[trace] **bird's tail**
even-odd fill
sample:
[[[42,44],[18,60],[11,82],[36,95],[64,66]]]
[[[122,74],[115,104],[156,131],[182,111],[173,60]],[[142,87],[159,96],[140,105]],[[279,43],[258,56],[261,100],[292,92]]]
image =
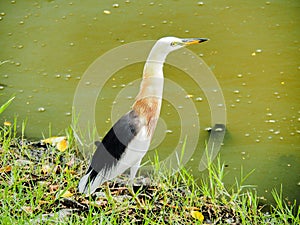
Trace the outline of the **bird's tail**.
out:
[[[80,193],[88,194],[92,194],[99,186],[101,183],[102,182],[98,179],[97,178],[98,173],[93,169],[91,168],[89,168],[86,175],[83,176],[80,181],[78,187]]]

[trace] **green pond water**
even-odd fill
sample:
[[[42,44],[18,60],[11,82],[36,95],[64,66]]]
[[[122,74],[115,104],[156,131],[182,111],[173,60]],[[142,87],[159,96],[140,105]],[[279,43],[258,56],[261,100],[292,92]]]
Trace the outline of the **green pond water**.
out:
[[[26,133],[27,138],[39,139],[44,136],[64,134],[64,129],[71,123],[73,98],[77,87],[88,67],[100,56],[110,50],[132,42],[147,40],[156,40],[164,36],[193,37],[206,37],[211,41],[188,48],[203,59],[218,80],[224,96],[227,112],[227,130],[221,152],[221,159],[225,162],[227,175],[225,179],[227,184],[232,184],[235,177],[240,175],[242,167],[245,174],[255,169],[254,173],[248,178],[247,183],[255,185],[259,195],[271,200],[271,189],[283,187],[283,197],[290,201],[300,201],[300,109],[299,101],[300,49],[299,41],[300,33],[300,2],[296,0],[252,1],[182,1],[178,0],[156,1],[136,1],[132,0],[114,1],[29,1],[14,0],[0,2],[0,105],[15,94],[15,100],[5,113],[1,115],[1,123],[13,120],[16,115],[19,121],[27,119]],[[176,83],[184,92],[171,88],[165,90],[166,96],[173,96],[178,102],[164,98],[160,120],[148,156],[152,157],[156,148],[161,158],[167,157],[182,140],[182,131],[189,130],[187,140],[197,140],[196,151],[187,165],[195,175],[200,177],[202,173],[198,171],[198,164],[209,135],[204,129],[211,126],[211,114],[205,91],[200,89],[198,83],[182,70],[166,64],[164,72],[167,79]],[[121,69],[107,78],[103,87],[97,98],[97,103],[95,109],[97,130],[100,137],[104,136],[115,120],[130,108],[138,91],[143,65],[142,61]],[[183,116],[191,112],[185,111],[185,100],[191,102],[196,112],[182,120]],[[200,123],[199,135],[193,136],[192,121],[196,116]],[[98,94],[87,92],[86,101]],[[116,63],[113,58],[108,64]]]

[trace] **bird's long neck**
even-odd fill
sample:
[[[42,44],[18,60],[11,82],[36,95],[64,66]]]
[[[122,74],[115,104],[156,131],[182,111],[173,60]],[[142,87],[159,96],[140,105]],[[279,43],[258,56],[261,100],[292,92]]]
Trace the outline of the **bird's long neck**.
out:
[[[163,70],[163,66],[165,61],[166,55],[161,52],[157,51],[157,48],[154,47],[151,51],[148,57],[144,67],[143,73],[143,77],[140,88],[140,91],[137,97],[137,99],[146,98],[151,96],[154,97],[161,99],[162,98],[163,88],[164,79]]]
[[[155,46],[150,53],[144,67],[143,74],[143,78],[140,86],[140,90],[136,98],[136,101],[132,107],[141,117],[145,119],[145,123],[147,124],[148,128],[148,133],[151,138],[153,133],[156,126],[157,121],[159,117],[161,107],[163,90],[164,79],[163,72],[163,66],[166,56],[165,56],[159,52],[155,52]]]

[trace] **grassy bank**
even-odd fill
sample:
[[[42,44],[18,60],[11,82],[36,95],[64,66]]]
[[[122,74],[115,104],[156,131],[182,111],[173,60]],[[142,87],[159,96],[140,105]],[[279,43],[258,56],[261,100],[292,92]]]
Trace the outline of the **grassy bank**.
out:
[[[68,145],[62,147],[53,141],[42,141],[32,142],[24,138],[25,123],[21,124],[23,128],[21,134],[16,133],[16,121],[12,123],[6,122],[0,129],[0,212],[1,224],[136,224],[299,224],[299,209],[295,205],[289,206],[283,201],[281,194],[274,191],[273,194],[276,204],[271,207],[269,212],[264,212],[264,206],[259,204],[259,199],[254,191],[247,190],[243,183],[247,176],[239,178],[238,182],[228,189],[223,185],[224,167],[219,160],[214,164],[210,164],[208,168],[208,176],[202,178],[200,185],[196,184],[194,177],[184,168],[173,174],[161,167],[157,158],[153,164],[157,170],[147,178],[143,177],[138,179],[137,184],[132,187],[126,185],[126,176],[117,179],[101,187],[94,195],[87,197],[77,193],[77,183],[85,171],[85,165],[78,152],[70,128],[66,132],[66,139],[59,139]]]

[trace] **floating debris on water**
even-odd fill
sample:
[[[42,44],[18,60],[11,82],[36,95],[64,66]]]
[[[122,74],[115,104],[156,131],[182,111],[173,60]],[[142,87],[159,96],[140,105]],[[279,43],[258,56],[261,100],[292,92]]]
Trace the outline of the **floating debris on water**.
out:
[[[39,107],[38,110],[39,112],[43,112],[47,110],[43,107]]]
[[[276,121],[277,120],[269,119],[271,120],[267,120],[264,122],[269,123],[275,123]]]
[[[193,95],[191,94],[189,94],[184,97],[187,99],[193,98]]]
[[[195,100],[195,101],[200,102],[204,101],[203,100],[203,98],[199,97],[198,96]]]
[[[110,15],[111,13],[112,12],[108,10],[104,10],[103,13],[107,15]]]

